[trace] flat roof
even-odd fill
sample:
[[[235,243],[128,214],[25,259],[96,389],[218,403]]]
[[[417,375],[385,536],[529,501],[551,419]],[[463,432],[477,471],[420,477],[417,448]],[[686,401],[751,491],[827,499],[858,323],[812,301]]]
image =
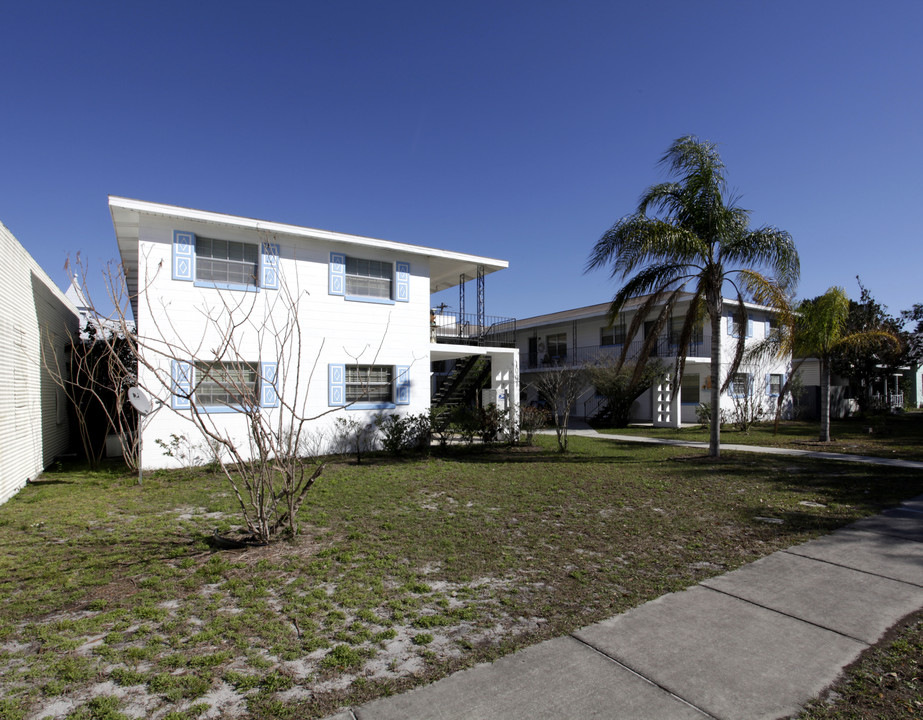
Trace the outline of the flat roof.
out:
[[[611,302],[597,304],[564,310],[517,320],[516,324],[517,330],[565,322],[569,322],[603,316],[607,314]],[[630,311],[637,308],[647,296],[641,296],[629,299],[623,307],[623,310]],[[745,302],[744,306],[749,310],[755,310],[771,312],[773,308],[753,303]],[[736,306],[738,303],[736,299],[723,298],[722,302],[724,306],[731,305]],[[692,296],[692,293],[685,293],[679,302]]]

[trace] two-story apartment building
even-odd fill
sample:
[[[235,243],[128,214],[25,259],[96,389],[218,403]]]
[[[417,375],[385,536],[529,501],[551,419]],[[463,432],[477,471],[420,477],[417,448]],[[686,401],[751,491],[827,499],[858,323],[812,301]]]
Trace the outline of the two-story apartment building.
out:
[[[626,337],[635,313],[645,299],[641,298],[628,302],[614,324],[607,320],[609,302],[517,320],[516,344],[520,354],[522,404],[540,402],[536,381],[538,374],[560,366],[581,366],[617,360],[628,342],[627,360],[634,359],[655,327],[654,317],[644,322],[635,338]],[[697,405],[709,402],[710,384],[710,360],[712,328],[706,317],[693,337],[687,352],[684,374],[679,388],[669,388],[667,383],[647,390],[636,399],[632,411],[632,421],[670,426],[695,422]],[[790,369],[791,359],[756,360],[742,365],[721,400],[722,408],[733,411],[735,398],[747,397],[773,408]],[[726,376],[742,330],[738,325],[739,306],[735,301],[724,299],[721,326],[717,329],[722,343],[722,381]],[[676,362],[677,342],[685,317],[685,305],[681,300],[668,327],[659,334],[651,356],[664,362],[671,372]],[[747,302],[747,323],[743,330],[748,346],[767,337],[775,321],[772,309]],[[574,417],[593,418],[601,408],[602,399],[589,386],[573,410]]]
[[[162,447],[175,434],[197,439],[189,414],[203,411],[216,431],[246,441],[249,429],[232,387],[245,387],[259,400],[261,411],[282,417],[293,409],[312,419],[310,433],[321,442],[330,436],[337,417],[355,418],[366,424],[378,412],[421,413],[431,407],[431,362],[480,356],[488,359],[490,396],[508,404],[514,418],[518,398],[519,352],[495,333],[489,333],[483,322],[459,316],[435,331],[430,295],[478,278],[478,319],[483,317],[483,277],[508,266],[505,261],[444,250],[110,196],[109,204],[144,361],[139,368],[139,384],[153,396],[154,411],[143,420],[143,468],[169,467],[176,463]]]

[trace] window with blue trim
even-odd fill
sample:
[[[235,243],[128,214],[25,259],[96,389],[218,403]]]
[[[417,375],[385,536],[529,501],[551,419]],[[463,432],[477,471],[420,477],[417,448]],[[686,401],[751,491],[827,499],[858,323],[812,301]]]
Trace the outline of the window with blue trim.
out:
[[[195,247],[195,272],[196,280],[225,284],[256,286],[259,272],[259,248],[256,244],[201,237],[197,237]]]
[[[393,268],[390,262],[362,259],[347,256],[345,262],[346,295],[390,299],[392,298],[392,290]]]
[[[196,362],[194,366],[196,376],[195,397],[198,404],[203,407],[250,407],[256,405],[259,397],[259,377],[258,364],[242,362],[214,362],[210,363]]]
[[[356,402],[389,403],[393,402],[393,370],[391,366],[353,365],[345,367],[345,402],[350,403]]]
[[[397,302],[405,303],[410,301],[410,264],[406,262],[394,262],[353,257],[337,252],[331,252],[330,257],[328,294],[344,296],[348,300],[356,300],[375,303],[393,304]]]
[[[738,339],[741,334],[741,316],[735,313],[728,316],[727,320],[728,326],[728,335]],[[753,320],[749,317],[746,322],[746,331],[744,335],[745,337],[749,338],[753,336]]]
[[[172,406],[174,410],[189,410],[194,403],[201,412],[234,412],[249,408],[279,408],[279,370],[277,362],[186,362],[174,360],[172,364],[173,393]]]
[[[267,242],[256,243],[201,237],[187,231],[174,231],[173,248],[173,266],[172,279],[182,281],[193,281],[199,286],[256,291],[260,288],[269,289],[279,289],[279,244]]]
[[[387,366],[383,365],[361,365],[329,364],[328,369],[328,406],[333,407],[344,407],[350,409],[388,408],[402,405],[409,405],[411,393],[410,365]]]
[[[747,397],[750,393],[750,376],[746,373],[736,373],[733,377],[730,387],[730,393],[732,397]]]

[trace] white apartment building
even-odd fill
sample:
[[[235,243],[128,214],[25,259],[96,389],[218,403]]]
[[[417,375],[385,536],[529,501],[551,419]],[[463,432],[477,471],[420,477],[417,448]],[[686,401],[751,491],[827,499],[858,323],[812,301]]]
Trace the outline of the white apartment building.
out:
[[[177,464],[157,441],[168,442],[173,433],[194,438],[195,428],[188,420],[195,404],[220,432],[245,440],[248,430],[245,415],[218,376],[249,387],[265,413],[280,413],[294,406],[313,418],[312,431],[319,438],[330,432],[337,416],[368,422],[379,411],[417,414],[431,408],[431,363],[479,356],[489,358],[489,394],[515,414],[519,390],[519,353],[513,346],[513,333],[498,334],[496,322],[488,326],[483,305],[484,276],[509,266],[505,261],[450,251],[110,196],[109,204],[131,304],[147,364],[139,369],[139,384],[149,392],[155,409],[143,420],[143,468],[171,467]],[[438,325],[431,311],[431,294],[475,280],[478,284],[477,314],[439,317]]]
[[[644,322],[642,329],[634,338],[626,338],[634,316],[644,297],[628,302],[616,322],[610,325],[607,318],[610,302],[517,320],[516,344],[519,351],[522,376],[520,402],[526,404],[540,402],[535,380],[539,374],[557,366],[591,365],[599,361],[616,360],[628,342],[627,360],[634,358],[655,326],[654,318]],[[710,400],[710,360],[712,328],[706,317],[690,343],[680,388],[670,388],[667,379],[640,395],[635,402],[630,416],[633,422],[670,426],[696,422],[696,407]],[[791,358],[741,365],[733,381],[721,398],[721,407],[733,411],[735,397],[746,396],[773,408],[791,367]],[[724,299],[721,325],[718,329],[722,344],[722,381],[726,378],[739,338],[737,301]],[[672,373],[676,361],[677,342],[685,317],[685,304],[680,301],[668,327],[658,337],[652,357],[661,359]],[[766,338],[774,322],[772,309],[747,302],[747,323],[743,330],[748,345]],[[572,415],[592,419],[601,409],[602,400],[591,387],[578,400]]]

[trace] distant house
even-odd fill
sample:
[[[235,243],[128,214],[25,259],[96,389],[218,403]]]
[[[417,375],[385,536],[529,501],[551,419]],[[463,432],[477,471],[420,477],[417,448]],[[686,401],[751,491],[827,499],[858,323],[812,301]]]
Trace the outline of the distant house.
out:
[[[821,379],[820,360],[816,358],[795,358],[793,362],[793,370],[796,379],[794,385],[794,414],[797,419],[812,420],[819,419],[821,404]],[[850,397],[849,379],[831,372],[829,404],[831,418],[838,419],[846,418],[858,411],[858,404],[855,398]]]
[[[146,355],[152,366],[138,369],[142,386],[162,389],[153,400],[157,411],[144,424],[142,466],[148,468],[176,466],[163,446],[175,434],[188,434],[193,442],[204,442],[190,422],[190,397],[222,437],[247,438],[249,430],[238,400],[226,391],[231,381],[247,389],[247,397],[259,398],[260,411],[279,418],[286,403],[306,408],[308,416],[320,416],[311,426],[314,437],[329,438],[338,417],[369,422],[376,413],[418,414],[452,394],[446,392],[434,400],[431,380],[434,362],[453,361],[470,376],[476,372],[490,397],[516,413],[519,353],[513,348],[513,328],[483,314],[484,276],[507,267],[507,262],[463,253],[111,196],[109,204],[139,337],[150,348],[161,347],[163,353]],[[432,310],[431,294],[478,280],[476,313],[438,316]],[[276,333],[292,329],[297,319],[297,333],[281,342]],[[297,303],[297,317],[283,313]],[[446,381],[459,384],[460,371]]]
[[[78,313],[65,296],[5,226],[0,224],[0,378],[0,503],[7,500],[70,447],[67,400],[64,392],[53,380],[48,367],[65,367],[65,347],[78,327]]]
[[[638,335],[632,339],[626,336],[643,297],[628,302],[614,324],[607,321],[609,302],[517,320],[516,343],[519,350],[523,389],[521,403],[541,402],[535,381],[539,374],[560,366],[579,366],[617,359],[628,343],[627,360],[635,358],[655,327],[654,317],[644,322]],[[665,383],[643,392],[635,401],[631,415],[633,422],[675,427],[683,423],[697,422],[696,408],[710,399],[710,354],[712,330],[707,317],[696,332],[690,344],[680,387],[671,390]],[[747,396],[773,409],[791,368],[790,357],[742,365],[721,400],[722,409],[733,410],[735,397]],[[725,299],[719,332],[722,340],[722,382],[726,376],[740,333],[744,333],[748,345],[766,338],[774,322],[774,314],[769,307],[746,303],[748,318],[745,328],[739,328],[736,315],[739,306],[736,301]],[[672,370],[676,360],[678,339],[684,320],[688,300],[679,302],[672,320],[655,340],[652,357],[660,359]],[[594,418],[603,408],[603,400],[589,387],[578,401],[573,413],[577,417]]]

